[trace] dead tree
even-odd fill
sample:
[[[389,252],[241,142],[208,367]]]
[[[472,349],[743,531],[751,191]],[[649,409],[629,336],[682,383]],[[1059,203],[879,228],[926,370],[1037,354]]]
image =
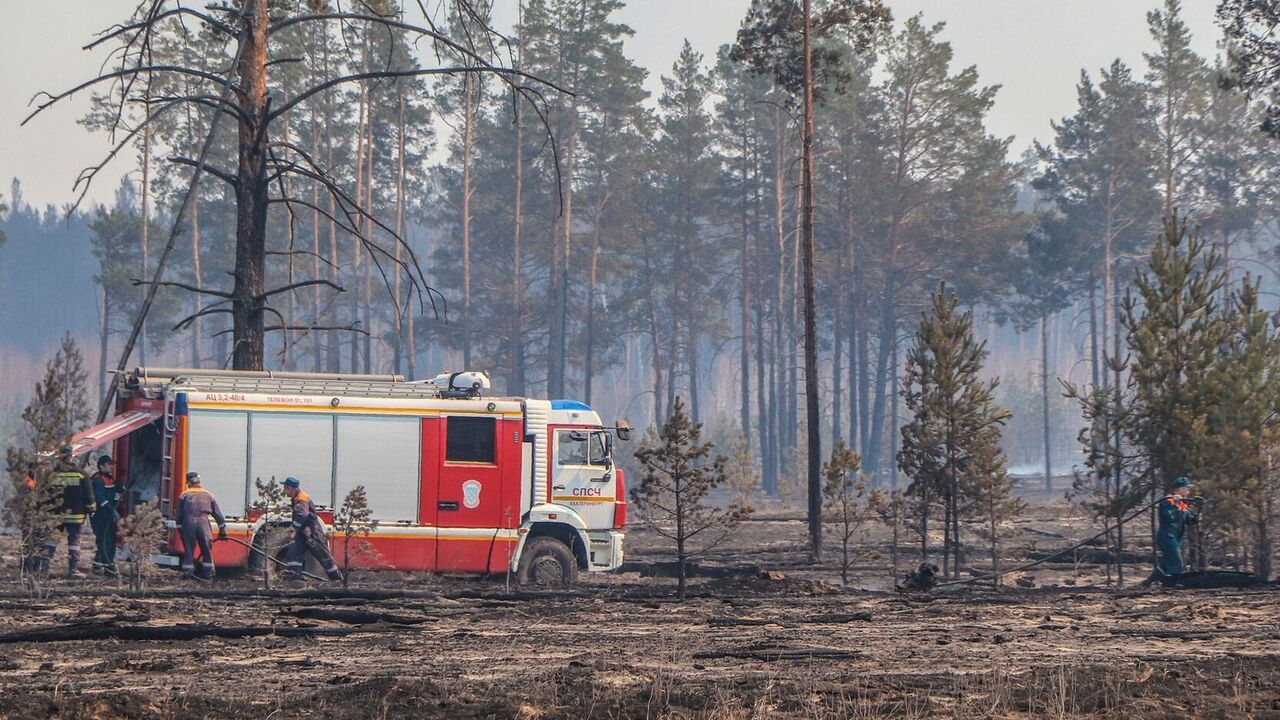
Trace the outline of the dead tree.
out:
[[[289,111],[323,93],[348,84],[432,76],[493,75],[509,86],[513,97],[535,109],[547,129],[543,91],[565,92],[549,82],[487,59],[495,55],[476,51],[482,44],[496,48],[504,42],[483,22],[480,34],[458,43],[437,27],[433,13],[419,0],[420,23],[410,23],[399,15],[381,14],[364,2],[347,11],[315,4],[316,10],[274,15],[267,0],[249,0],[197,10],[174,0],[146,0],[131,19],[101,32],[85,50],[114,46],[98,75],[59,94],[42,93],[32,100],[36,107],[23,123],[78,92],[106,88],[116,116],[108,125],[114,144],[102,161],[82,171],[75,184],[81,199],[99,172],[140,134],[167,115],[194,106],[211,114],[209,133],[198,157],[172,156],[169,161],[193,169],[185,199],[179,207],[154,279],[136,281],[149,290],[139,319],[121,357],[119,368],[125,368],[158,286],[175,287],[215,299],[177,325],[178,330],[201,317],[224,313],[232,317],[232,367],[251,371],[263,367],[267,331],[365,331],[355,325],[293,325],[271,303],[273,298],[302,289],[323,286],[342,293],[343,288],[331,280],[317,277],[268,288],[266,273],[268,208],[276,204],[317,213],[354,238],[379,273],[390,297],[394,298],[392,274],[408,279],[408,297],[423,310],[441,296],[428,285],[413,248],[400,237],[400,229],[377,218],[365,198],[351,195],[313,153],[274,130],[285,122]],[[439,57],[461,57],[461,64],[409,69],[376,68],[321,78],[277,105],[267,89],[272,64],[294,60],[271,57],[271,39],[302,26],[317,23],[348,25],[362,24],[390,33],[404,33],[433,44]],[[232,288],[226,290],[164,280],[164,270],[192,198],[190,188],[206,173],[231,186],[236,200],[236,238]],[[201,32],[223,39],[231,55],[221,71],[155,61],[152,46],[162,34],[178,26],[198,25]],[[238,141],[235,158],[213,158],[209,151],[219,121],[236,122]],[[319,185],[328,196],[327,207],[289,189],[288,177]],[[149,90],[179,77],[192,89],[171,96],[153,97]],[[452,5],[473,18],[478,17],[469,0],[451,0]],[[399,249],[392,252],[374,240],[375,233],[390,238]],[[139,108],[146,108],[143,121],[126,125],[125,118]]]

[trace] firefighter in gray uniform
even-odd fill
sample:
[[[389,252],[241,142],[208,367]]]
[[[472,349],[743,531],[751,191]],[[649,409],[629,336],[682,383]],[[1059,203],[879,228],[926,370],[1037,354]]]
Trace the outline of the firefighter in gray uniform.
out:
[[[179,498],[176,515],[183,545],[180,569],[185,574],[190,574],[194,571],[193,555],[196,548],[200,551],[200,568],[195,573],[197,577],[207,579],[213,577],[215,569],[211,551],[212,545],[211,531],[208,516],[213,516],[219,527],[218,540],[226,539],[226,521],[213,495],[202,487],[201,476],[196,472],[189,472],[186,476],[187,488]]]
[[[336,581],[342,579],[342,575],[329,550],[327,540],[323,526],[315,511],[315,506],[307,493],[300,488],[300,481],[294,477],[287,477],[283,484],[284,490],[291,500],[292,512],[292,539],[287,551],[287,566],[290,579],[303,579],[303,570],[306,553],[310,552],[324,569],[329,579]]]

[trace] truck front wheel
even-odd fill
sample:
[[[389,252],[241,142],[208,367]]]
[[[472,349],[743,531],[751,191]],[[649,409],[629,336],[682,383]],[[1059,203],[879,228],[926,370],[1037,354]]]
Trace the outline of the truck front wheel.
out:
[[[531,538],[526,544],[517,567],[517,578],[520,585],[527,586],[552,587],[570,587],[576,580],[578,569],[576,561],[570,548],[556,538],[545,536]]]

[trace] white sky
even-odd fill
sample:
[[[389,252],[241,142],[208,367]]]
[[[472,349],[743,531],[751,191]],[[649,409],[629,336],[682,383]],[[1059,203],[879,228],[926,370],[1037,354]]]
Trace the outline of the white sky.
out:
[[[946,21],[943,38],[952,43],[958,65],[976,64],[984,83],[1003,85],[988,123],[993,134],[1015,137],[1013,152],[1018,153],[1035,138],[1049,139],[1049,121],[1072,113],[1075,102],[1075,85],[1082,67],[1094,71],[1118,57],[1141,71],[1142,52],[1150,47],[1144,14],[1163,0],[886,0],[899,20],[920,11],[929,22]],[[101,59],[79,49],[95,32],[127,16],[137,0],[0,0],[0,185],[0,193],[8,195],[8,178],[20,176],[27,202],[36,205],[70,200],[70,187],[80,168],[99,159],[106,146],[104,138],[90,134],[75,123],[86,109],[87,95],[43,115],[24,128],[18,127],[32,95],[41,90],[61,90],[91,76]],[[749,0],[630,0],[620,18],[637,32],[627,45],[628,54],[650,71],[649,90],[656,93],[660,74],[668,71],[686,37],[710,59],[721,44],[732,40]],[[1184,16],[1194,33],[1196,50],[1211,56],[1218,36],[1212,17],[1216,0],[1184,0]],[[121,174],[129,169],[123,165],[101,179],[90,198],[109,200]],[[514,17],[514,0],[496,0],[499,20]]]

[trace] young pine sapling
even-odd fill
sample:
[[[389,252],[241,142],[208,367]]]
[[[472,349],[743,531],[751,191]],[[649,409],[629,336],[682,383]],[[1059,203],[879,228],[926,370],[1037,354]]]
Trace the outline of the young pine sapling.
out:
[[[348,587],[352,557],[376,556],[376,552],[366,538],[377,528],[378,521],[372,518],[371,509],[368,505],[366,489],[363,485],[357,485],[348,492],[334,517],[334,530],[341,535],[343,555],[343,588]],[[353,544],[355,538],[361,538]]]
[[[861,455],[848,448],[841,439],[832,451],[829,461],[823,465],[823,522],[833,528],[841,546],[840,564],[841,582],[847,585],[855,545],[872,510],[865,499],[867,483],[860,473]]]
[[[687,582],[687,565],[690,558],[716,546],[728,537],[738,522],[751,510],[734,503],[724,508],[712,507],[707,496],[710,491],[726,482],[725,465],[728,459],[721,455],[712,455],[713,444],[701,442],[701,424],[693,422],[684,409],[683,401],[677,397],[670,417],[664,424],[656,437],[650,437],[635,454],[644,472],[638,485],[632,489],[631,501],[640,519],[658,535],[675,543],[678,578],[677,597],[684,600]]]

